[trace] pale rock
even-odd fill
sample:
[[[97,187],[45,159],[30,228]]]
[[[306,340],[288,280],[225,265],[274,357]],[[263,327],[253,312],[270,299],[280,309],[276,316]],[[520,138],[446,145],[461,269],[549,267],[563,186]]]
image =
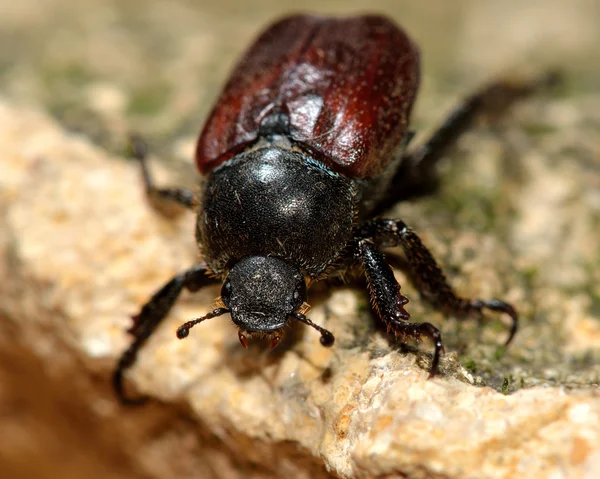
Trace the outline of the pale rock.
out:
[[[136,164],[109,156],[80,137],[70,136],[45,116],[0,102],[0,200],[2,204],[0,251],[0,346],[13,362],[18,357],[42,366],[43,373],[22,375],[15,365],[3,373],[15,384],[25,384],[35,394],[28,399],[37,418],[47,403],[63,412],[47,422],[78,458],[78,441],[91,442],[96,455],[122,458],[113,466],[144,471],[145,477],[276,477],[413,478],[600,477],[600,394],[597,388],[534,387],[506,395],[489,388],[473,386],[474,376],[459,365],[456,355],[448,354],[443,367],[450,373],[427,381],[426,361],[427,343],[418,355],[391,349],[384,334],[363,328],[357,314],[359,292],[345,288],[331,294],[328,316],[319,303],[311,314],[339,337],[333,349],[322,348],[314,331],[296,327],[297,340],[288,348],[269,354],[257,347],[240,348],[235,329],[227,319],[215,319],[194,329],[184,342],[174,336],[178,325],[205,312],[220,290],[214,286],[194,295],[185,295],[141,353],[139,361],[128,375],[129,386],[164,402],[135,410],[118,406],[110,390],[110,376],[116,360],[130,340],[125,330],[130,324],[130,316],[165,281],[198,259],[193,237],[194,219],[190,213],[171,222],[153,211],[145,199]],[[72,427],[68,436],[60,432],[71,415],[84,415],[85,431]],[[31,439],[18,439],[18,424],[3,430],[2,445],[12,430],[8,451]],[[0,389],[0,404],[16,392]],[[352,345],[356,335],[363,335],[361,345]],[[528,234],[537,234],[534,222]]]

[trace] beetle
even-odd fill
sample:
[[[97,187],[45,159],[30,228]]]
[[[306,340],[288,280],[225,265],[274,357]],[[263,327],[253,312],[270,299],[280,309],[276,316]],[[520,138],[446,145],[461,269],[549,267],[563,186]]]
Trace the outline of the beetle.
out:
[[[197,141],[196,164],[203,177],[199,194],[180,188],[159,188],[153,182],[148,168],[146,144],[137,138],[132,143],[134,156],[140,161],[147,195],[160,201],[177,203],[197,212],[196,235],[202,261],[172,278],[150,298],[134,318],[132,345],[122,354],[113,376],[113,386],[123,404],[138,404],[142,399],[129,397],[124,390],[124,372],[133,365],[140,349],[167,314],[184,288],[193,292],[211,284],[223,284],[212,311],[177,328],[177,337],[186,338],[192,327],[208,319],[229,313],[244,347],[253,336],[267,337],[272,349],[280,342],[285,326],[296,320],[318,330],[322,346],[333,346],[334,334],[308,319],[307,289],[315,282],[335,278],[354,268],[364,272],[372,307],[389,331],[402,340],[428,338],[435,344],[429,377],[435,376],[444,347],[439,329],[429,323],[411,322],[400,287],[381,250],[401,246],[418,290],[433,306],[459,318],[481,315],[485,309],[506,314],[513,321],[506,344],[510,343],[518,328],[518,315],[514,307],[505,301],[462,298],[451,288],[437,262],[415,232],[401,220],[380,216],[391,206],[414,195],[435,191],[437,162],[481,114],[501,114],[516,101],[548,83],[548,76],[522,82],[498,81],[479,90],[458,106],[436,132],[419,147],[406,148],[412,137],[409,121],[420,80],[419,50],[404,31],[386,17],[373,15],[339,18],[296,15],[281,19],[265,30],[236,65]]]

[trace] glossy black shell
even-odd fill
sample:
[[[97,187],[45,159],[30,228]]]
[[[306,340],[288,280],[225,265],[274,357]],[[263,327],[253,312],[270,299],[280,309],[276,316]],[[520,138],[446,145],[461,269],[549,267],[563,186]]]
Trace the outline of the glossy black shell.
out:
[[[257,149],[246,152],[219,166],[210,174],[200,197],[201,208],[197,222],[197,237],[202,256],[214,272],[219,273],[226,270],[245,257],[266,255],[280,258],[298,266],[308,276],[316,278],[340,255],[352,234],[355,216],[356,188],[351,180],[333,171],[302,153],[288,149],[285,138],[276,139],[272,142]]]

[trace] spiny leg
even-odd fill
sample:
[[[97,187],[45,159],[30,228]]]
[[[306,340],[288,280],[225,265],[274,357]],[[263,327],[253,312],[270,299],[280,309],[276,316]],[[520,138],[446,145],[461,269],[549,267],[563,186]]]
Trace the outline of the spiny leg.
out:
[[[501,117],[512,106],[518,101],[523,99],[538,91],[550,87],[559,81],[559,74],[551,72],[529,81],[513,81],[505,80],[491,83],[474,94],[470,96],[453,110],[437,131],[421,146],[406,156],[416,169],[424,172],[430,170],[449,149],[456,144],[461,135],[470,129],[479,117],[486,116],[491,120]]]
[[[207,275],[207,268],[205,264],[200,263],[174,277],[152,296],[150,300],[143,306],[139,314],[133,317],[134,325],[127,331],[134,336],[134,341],[121,356],[113,374],[113,386],[119,400],[125,405],[135,405],[143,403],[146,398],[129,398],[125,393],[123,379],[124,373],[135,363],[138,352],[169,312],[184,288],[194,292],[207,285],[218,282],[217,279]]]
[[[478,299],[469,299],[458,297],[446,280],[445,276],[430,252],[423,244],[419,237],[400,220],[382,219],[376,219],[362,224],[359,231],[359,236],[363,238],[370,238],[378,247],[385,247],[402,246],[417,287],[423,296],[434,306],[448,314],[452,314],[460,318],[473,314],[480,315],[485,309],[506,314],[512,319],[512,325],[505,346],[511,342],[518,329],[518,314],[512,305],[497,299],[484,300]]]
[[[160,211],[170,216],[174,215],[173,203],[188,209],[194,209],[196,205],[194,193],[188,189],[176,187],[164,188],[159,188],[155,185],[149,170],[147,157],[148,153],[148,147],[146,142],[140,137],[133,134],[130,138],[130,148],[131,154],[140,164],[142,173],[142,177],[147,196],[155,207]]]
[[[369,289],[372,306],[380,318],[387,326],[388,332],[393,332],[395,336],[399,336],[404,340],[412,338],[418,341],[424,336],[430,338],[434,343],[435,348],[429,378],[433,378],[437,373],[440,357],[444,352],[441,334],[437,328],[429,323],[417,323],[407,322],[410,317],[404,306],[409,300],[400,293],[400,286],[394,277],[392,269],[386,262],[384,257],[368,239],[363,239],[358,241],[357,250],[357,255],[363,265]]]
[[[492,121],[502,116],[517,102],[541,90],[551,87],[561,81],[560,75],[555,72],[550,72],[528,81],[515,81],[503,80],[491,83],[467,98],[454,109],[438,129],[426,140],[424,144],[405,154],[402,159],[398,170],[394,176],[386,194],[376,207],[374,212],[375,216],[388,209],[397,202],[415,195],[426,193],[434,188],[436,181],[436,173],[435,168],[440,159],[454,146],[463,134],[472,129],[476,121],[481,117],[486,116]]]

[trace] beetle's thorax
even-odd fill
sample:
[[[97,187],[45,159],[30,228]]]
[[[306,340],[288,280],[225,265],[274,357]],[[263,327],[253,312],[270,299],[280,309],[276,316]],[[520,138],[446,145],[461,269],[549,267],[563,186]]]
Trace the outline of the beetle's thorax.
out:
[[[286,260],[300,268],[310,277],[316,278],[337,258],[351,238],[355,211],[355,188],[352,181],[299,152],[292,150],[287,144],[274,141],[241,154],[221,165],[207,177],[200,195],[200,207],[197,223],[197,239],[204,260],[215,273],[222,273],[246,256],[271,256]]]

